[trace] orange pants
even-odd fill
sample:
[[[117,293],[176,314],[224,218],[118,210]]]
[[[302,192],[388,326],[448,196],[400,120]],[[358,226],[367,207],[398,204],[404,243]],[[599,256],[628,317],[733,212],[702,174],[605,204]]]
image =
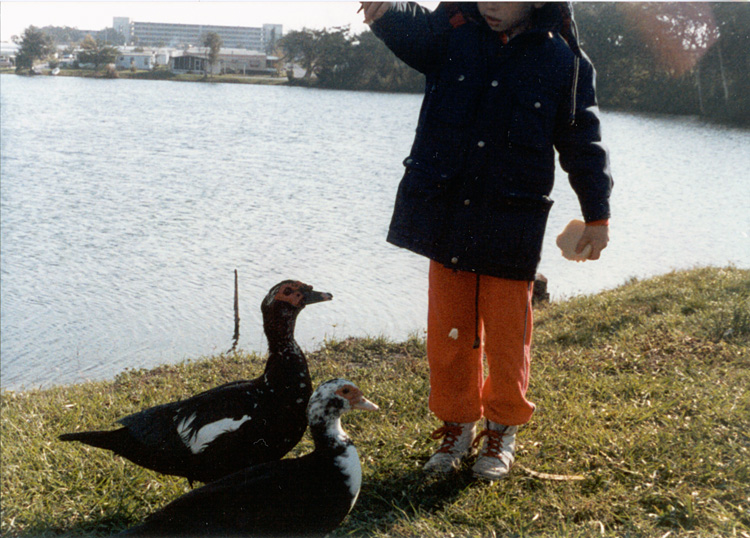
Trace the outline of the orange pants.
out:
[[[494,422],[506,425],[519,425],[528,422],[535,408],[525,397],[529,382],[530,350],[533,321],[531,303],[533,282],[509,280],[449,269],[431,260],[429,272],[429,289],[427,345],[431,390],[428,406],[441,421],[465,423],[477,421],[483,416]],[[484,380],[482,353],[486,353],[489,376]],[[480,339],[479,347],[473,348],[477,335]]]

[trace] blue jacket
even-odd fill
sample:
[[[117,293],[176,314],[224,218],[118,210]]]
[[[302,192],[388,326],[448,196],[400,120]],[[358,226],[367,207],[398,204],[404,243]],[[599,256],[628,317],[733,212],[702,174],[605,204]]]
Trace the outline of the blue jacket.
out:
[[[570,13],[568,3],[550,3],[535,13],[533,28],[503,44],[502,36],[491,30],[479,13],[475,3],[441,3],[433,13],[415,3],[397,3],[370,27],[401,60],[426,75],[426,88],[412,150],[404,162],[406,170],[398,191],[387,240],[452,268],[516,280],[533,280],[540,260],[554,177],[554,148],[558,150],[561,163],[579,199],[584,219],[588,222],[609,218],[609,197],[612,187],[607,152],[601,142],[593,67],[579,48],[564,16]]]

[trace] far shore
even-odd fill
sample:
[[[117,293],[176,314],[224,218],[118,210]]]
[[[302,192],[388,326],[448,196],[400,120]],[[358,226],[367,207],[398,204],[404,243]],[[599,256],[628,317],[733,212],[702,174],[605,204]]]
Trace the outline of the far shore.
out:
[[[265,74],[252,74],[248,75],[236,74],[226,74],[206,76],[201,73],[174,73],[165,69],[158,69],[151,71],[141,70],[134,72],[127,70],[120,70],[110,73],[103,69],[98,70],[88,69],[61,69],[56,75],[52,75],[52,69],[43,69],[37,74],[33,75],[21,74],[21,76],[48,76],[94,78],[107,78],[149,80],[165,80],[197,82],[259,84],[268,85],[291,85],[304,84],[303,79],[295,79],[291,81],[284,75],[273,76]],[[0,69],[0,74],[17,74],[14,68]]]

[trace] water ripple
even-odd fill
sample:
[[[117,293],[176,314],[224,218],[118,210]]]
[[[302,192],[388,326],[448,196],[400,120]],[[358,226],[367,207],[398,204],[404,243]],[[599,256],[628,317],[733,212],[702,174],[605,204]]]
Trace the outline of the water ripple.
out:
[[[318,91],[283,87],[1,76],[1,292],[0,343],[3,388],[31,387],[110,377],[127,367],[147,367],[229,349],[233,330],[233,270],[239,269],[241,348],[265,351],[258,304],[269,287],[284,278],[297,278],[335,295],[333,302],[312,306],[300,315],[297,334],[304,347],[317,347],[325,338],[383,334],[398,339],[424,330],[426,315],[426,260],[384,243],[403,159],[409,151],[420,104],[420,96]],[[563,174],[559,177],[541,271],[548,276],[556,298],[613,287],[633,276],[646,276],[697,264],[750,264],[748,199],[744,178],[748,165],[749,131],[710,126],[691,120],[609,113],[603,116],[616,179],[612,244],[600,263],[572,264],[559,257],[553,237],[580,210]]]

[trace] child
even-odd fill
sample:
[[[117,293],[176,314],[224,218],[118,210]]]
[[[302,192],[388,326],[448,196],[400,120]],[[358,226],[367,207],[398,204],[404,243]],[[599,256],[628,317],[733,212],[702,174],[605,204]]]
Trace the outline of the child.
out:
[[[535,406],[525,398],[528,385],[532,326],[532,286],[540,256],[554,183],[554,147],[578,197],[587,227],[576,249],[579,254],[591,244],[590,260],[598,259],[608,240],[609,198],[612,186],[606,150],[601,143],[592,64],[577,46],[570,3],[489,2],[485,3],[441,3],[433,13],[415,3],[363,2],[361,8],[371,29],[403,61],[426,75],[426,89],[411,154],[404,161],[406,170],[398,191],[387,241],[430,258],[427,348],[431,387],[429,407],[445,425],[432,434],[443,443],[423,468],[432,472],[453,472],[484,438],[484,443],[472,470],[477,477],[494,481],[505,476],[514,460],[517,427],[529,421]],[[476,437],[476,422],[485,416],[486,428]],[[485,353],[490,373],[485,382],[482,367]]]

